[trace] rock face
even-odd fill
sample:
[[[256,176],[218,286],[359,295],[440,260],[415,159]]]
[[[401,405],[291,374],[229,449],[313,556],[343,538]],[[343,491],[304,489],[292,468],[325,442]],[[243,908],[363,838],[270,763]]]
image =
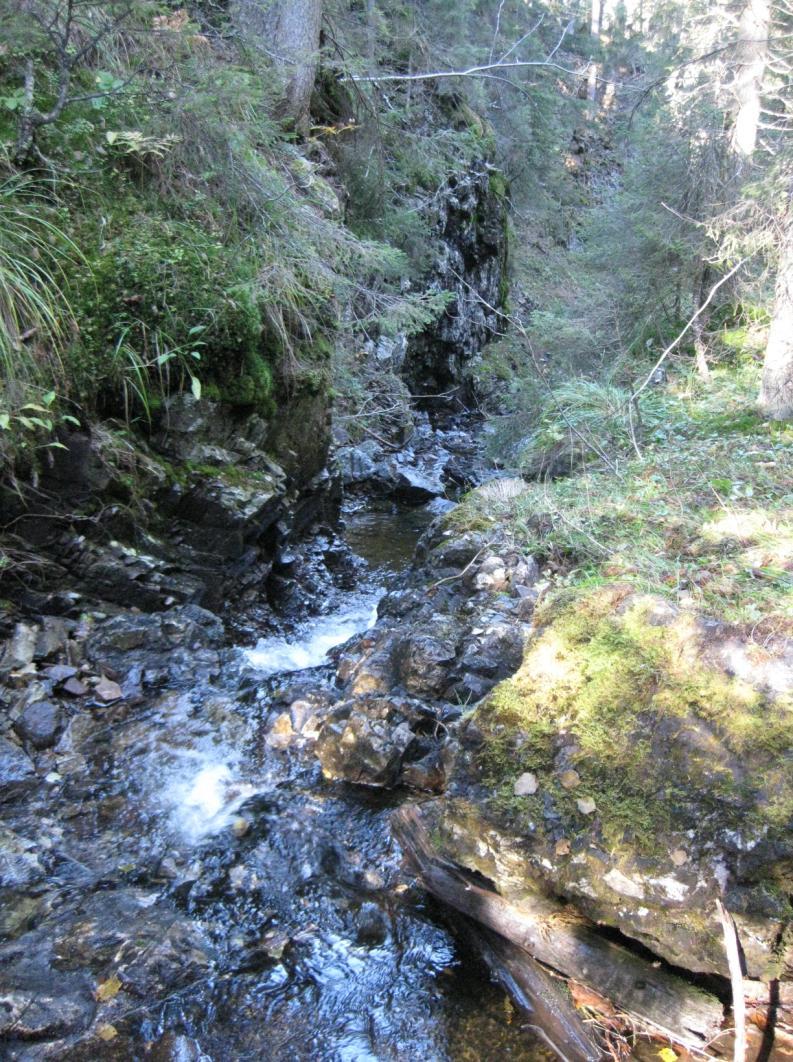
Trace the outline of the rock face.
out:
[[[49,564],[47,586],[60,585],[91,598],[153,612],[177,603],[194,602],[217,608],[228,595],[260,596],[283,545],[304,535],[312,525],[334,524],[339,509],[339,483],[324,470],[331,436],[326,395],[294,395],[294,410],[286,403],[276,422],[218,401],[180,393],[165,401],[149,439],[115,436],[103,428],[65,433],[40,486],[50,499],[47,519],[38,515],[36,497],[28,503],[6,490],[1,501],[16,518],[21,535],[46,556]],[[18,667],[17,656],[43,656],[58,649],[58,629],[39,632],[40,646],[27,645],[21,627],[14,645],[8,647],[0,671]],[[102,520],[80,519],[81,508],[102,507]],[[52,519],[52,508],[63,510],[63,523]]]
[[[492,334],[497,322],[497,310],[502,303],[507,251],[506,220],[507,216],[506,189],[502,175],[484,160],[471,165],[469,170],[449,178],[444,192],[438,199],[436,223],[442,249],[434,266],[433,284],[440,290],[453,292],[454,299],[438,322],[419,336],[410,340],[405,367],[405,376],[413,393],[419,395],[439,395],[460,390],[465,363],[477,353]]]

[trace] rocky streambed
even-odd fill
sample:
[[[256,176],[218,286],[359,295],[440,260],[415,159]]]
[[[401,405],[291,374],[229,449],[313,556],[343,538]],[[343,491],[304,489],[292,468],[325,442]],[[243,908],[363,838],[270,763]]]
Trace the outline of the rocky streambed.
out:
[[[4,728],[0,741],[0,1034],[8,1058],[303,1059],[596,1059],[610,1053],[650,1058],[671,1041],[678,1053],[729,1055],[731,993],[716,900],[728,903],[742,944],[756,1057],[783,1057],[788,1002],[788,919],[783,887],[789,837],[778,825],[785,763],[758,749],[755,789],[724,787],[739,765],[728,729],[704,710],[714,699],[777,719],[792,669],[782,645],[757,658],[731,633],[664,604],[610,588],[545,608],[545,573],[497,527],[475,531],[437,513],[450,505],[440,498],[407,508],[382,489],[377,507],[359,500],[346,514],[346,545],[322,531],[274,564],[289,622],[277,629],[264,624],[244,648],[228,641],[256,630],[256,615],[227,606],[226,621],[192,603],[148,613],[117,609],[20,621],[2,651]],[[678,787],[646,797],[654,844],[639,834],[637,774],[650,778],[658,762],[671,763]],[[603,733],[599,695],[608,705],[613,761],[605,768],[572,705],[588,705],[587,723]],[[298,621],[312,569],[325,600]],[[654,650],[652,687],[638,681],[649,665],[633,644],[642,631],[642,653]],[[629,774],[620,757],[626,741],[644,754]],[[622,719],[613,715],[623,680],[633,683]],[[687,708],[681,717],[670,697],[683,687]],[[537,705],[548,700],[555,716],[545,721]],[[521,484],[500,483],[501,499]],[[612,656],[589,657],[602,642]],[[425,465],[408,475],[433,477]]]
[[[397,782],[440,789],[448,766],[448,732],[463,711],[464,693],[437,703],[422,696],[437,689],[449,649],[416,629],[399,657],[404,694],[385,689],[370,651],[377,601],[403,574],[417,536],[434,513],[389,507],[350,515],[348,535],[359,555],[355,590],[340,591],[329,609],[289,634],[270,633],[246,650],[227,645],[218,617],[190,603],[155,613],[126,612],[19,623],[3,657],[6,731],[0,742],[0,890],[0,1030],[6,1058],[295,1059],[538,1058],[544,1053],[477,959],[454,937],[404,864],[388,822],[398,798],[383,788]],[[461,687],[493,684],[499,665],[482,659],[453,679]],[[339,753],[351,713],[367,733],[351,758]],[[397,591],[385,629],[392,631],[402,594]]]

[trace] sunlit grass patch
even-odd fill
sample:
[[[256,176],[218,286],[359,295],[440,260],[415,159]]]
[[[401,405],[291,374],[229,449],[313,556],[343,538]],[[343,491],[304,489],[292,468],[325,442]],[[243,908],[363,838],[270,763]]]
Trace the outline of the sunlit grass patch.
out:
[[[793,616],[793,428],[763,421],[756,411],[757,369],[743,364],[735,372],[720,371],[707,383],[684,378],[653,398],[654,424],[639,443],[639,454],[612,454],[613,468],[590,466],[562,479],[526,482],[526,489],[501,498],[485,490],[473,491],[451,517],[452,526],[486,528],[511,535],[520,546],[538,556],[556,585],[583,585],[619,577],[641,590],[661,593],[731,622],[755,624]]]

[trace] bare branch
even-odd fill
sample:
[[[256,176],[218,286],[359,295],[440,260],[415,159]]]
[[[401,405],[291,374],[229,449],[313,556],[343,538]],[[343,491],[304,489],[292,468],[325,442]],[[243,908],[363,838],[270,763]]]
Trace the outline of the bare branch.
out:
[[[718,289],[726,283],[752,256],[750,255],[740,260],[733,268],[712,287],[706,299],[688,321],[676,338],[664,350],[642,384],[631,394],[631,401],[635,401],[651,382],[655,374],[669,355],[677,346],[710,303]]]
[[[536,67],[549,67],[573,76],[580,76],[580,70],[567,68],[555,63],[544,60],[536,61],[518,61],[507,63],[484,64],[463,70],[425,72],[417,74],[363,75],[349,75],[341,80],[348,82],[369,82],[373,83],[421,81],[447,78],[476,76],[495,70],[500,71]]]
[[[348,75],[342,81],[358,83],[407,82],[433,80],[462,77],[479,77],[491,75],[494,70],[500,72],[535,67],[542,67],[555,69],[572,76],[581,76],[581,69],[570,69],[552,61],[572,24],[566,26],[558,42],[546,58],[541,60],[513,60],[506,63],[505,58],[511,54],[520,43],[537,30],[543,18],[508,50],[499,61],[474,66],[461,70],[424,72],[416,74]]]

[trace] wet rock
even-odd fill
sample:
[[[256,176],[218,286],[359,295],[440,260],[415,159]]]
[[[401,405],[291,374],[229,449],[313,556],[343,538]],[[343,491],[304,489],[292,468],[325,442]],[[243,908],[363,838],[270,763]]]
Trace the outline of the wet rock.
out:
[[[288,747],[295,737],[290,714],[286,712],[279,715],[268,733],[266,739],[267,744],[273,748],[284,748]]]
[[[479,532],[468,532],[461,535],[451,535],[434,542],[432,527],[426,541],[419,544],[419,556],[425,559],[426,566],[431,568],[432,572],[442,575],[452,571],[456,573],[461,572],[481,553],[487,542],[486,536]]]
[[[459,687],[462,693],[470,692],[477,700],[499,682],[515,672],[522,662],[527,635],[527,631],[522,622],[513,622],[500,621],[488,623],[484,628],[475,628],[462,645],[459,663],[455,675],[459,675]]]
[[[123,614],[97,626],[88,639],[87,650],[89,659],[97,661],[104,657],[139,649],[154,651],[166,648],[162,632],[160,618],[154,615]]]
[[[411,636],[401,644],[399,653],[398,676],[407,691],[419,697],[440,696],[449,684],[449,673],[456,658],[456,646],[454,641],[428,634],[418,633]]]
[[[42,1041],[53,1040],[84,1031],[90,1024],[95,1013],[96,1005],[87,986],[69,991],[68,984],[76,979],[63,980],[44,973],[37,978],[29,977],[17,979],[12,971],[5,971],[0,977],[0,1038],[9,1043],[16,1041]]]
[[[26,887],[42,879],[45,873],[38,856],[37,844],[21,836],[6,827],[0,825],[0,888],[6,889]]]
[[[378,905],[368,901],[362,905],[356,916],[356,940],[358,944],[372,947],[382,944],[388,935],[388,925],[385,915]]]
[[[394,482],[394,492],[397,496],[411,503],[419,504],[445,494],[445,487],[440,477],[428,471],[424,471],[405,465],[398,465],[395,469]]]
[[[323,727],[317,742],[316,751],[325,777],[332,780],[343,780],[371,786],[388,787],[397,784],[403,757],[415,739],[410,722],[418,717],[415,706],[406,699],[366,696],[339,703],[333,710],[329,720]]]
[[[23,711],[20,717],[15,724],[14,729],[23,741],[28,742],[36,749],[41,750],[48,748],[55,744],[64,726],[64,712],[62,706],[57,702],[46,700],[40,700],[28,705]]]
[[[0,738],[0,803],[12,800],[28,790],[35,784],[37,777],[32,763],[27,755],[22,749],[5,738]]]
[[[54,941],[55,962],[61,970],[90,969],[97,976],[104,976],[121,952],[124,956],[122,983],[124,990],[147,998],[195,980],[205,972],[211,958],[211,951],[199,927],[166,904],[152,903],[153,895],[123,890],[108,894],[98,893],[87,898],[70,924],[59,928]]]
[[[6,673],[23,669],[31,664],[35,655],[38,627],[24,623],[17,623],[10,641],[6,643],[0,662],[0,673]]]
[[[267,932],[262,939],[261,949],[268,958],[275,961],[279,961],[283,958],[284,953],[290,942],[290,937],[284,930],[274,929]]]
[[[198,1041],[186,1035],[168,1032],[152,1043],[147,1055],[151,1062],[206,1062],[208,1056],[202,1049]]]
[[[195,657],[200,650],[220,645],[223,639],[223,625],[216,615],[194,604],[188,604],[157,613],[149,614],[125,613],[97,625],[88,638],[86,649],[87,657],[98,669],[121,676],[137,666],[150,670],[164,668],[166,673],[174,671],[182,660],[179,651],[194,654],[193,659],[186,655],[183,662],[195,667]]]
[[[50,659],[63,650],[66,646],[68,638],[68,627],[66,621],[60,617],[52,616],[44,616],[36,640],[34,658],[38,661]]]
[[[499,285],[506,262],[505,198],[495,192],[497,174],[480,160],[473,163],[469,172],[455,177],[437,198],[436,225],[441,248],[435,266],[438,288],[454,293],[454,300],[443,315],[423,332],[409,340],[404,372],[412,393],[422,395],[447,395],[460,387],[464,379],[464,368],[469,359],[479,352],[498,322],[496,308],[500,303]]]
[[[373,648],[359,658],[354,651],[346,660],[342,658],[339,665],[338,674],[341,681],[349,686],[349,692],[356,695],[379,693],[385,694],[397,684],[397,654],[402,645],[402,638],[397,632],[387,632],[384,636],[377,639]]]
[[[415,754],[412,750],[410,762],[403,763],[400,775],[400,784],[425,792],[441,793],[445,790],[451,773],[456,754],[456,744],[444,741],[441,745],[436,742],[431,743],[425,740],[420,743],[424,746],[431,744],[430,750],[413,760]]]
[[[338,464],[344,485],[349,486],[366,482],[374,478],[376,473],[376,464],[372,457],[363,447],[351,447],[340,448],[336,453],[336,460]]]

